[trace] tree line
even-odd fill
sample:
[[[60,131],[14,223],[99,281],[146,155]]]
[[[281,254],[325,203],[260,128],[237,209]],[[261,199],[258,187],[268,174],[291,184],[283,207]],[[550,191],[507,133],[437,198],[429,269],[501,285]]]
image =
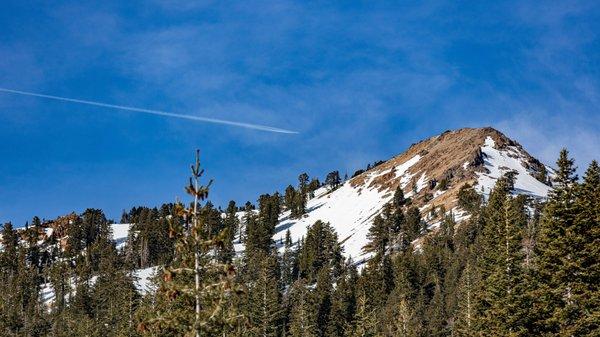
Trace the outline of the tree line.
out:
[[[283,243],[272,240],[281,214],[289,210],[291,217],[301,217],[306,211],[306,202],[320,185],[301,174],[297,187],[289,186],[282,197],[279,193],[260,195],[256,206],[248,203],[241,207],[231,201],[223,212],[207,201],[210,183],[204,185],[198,160],[192,167],[192,179],[186,189],[191,201],[166,204],[158,208],[136,207],[123,214],[122,222],[133,223],[126,245],[119,249],[111,239],[110,223],[100,210],[89,209],[79,215],[70,215],[62,240],[39,240],[43,225],[36,217],[25,230],[16,231],[10,224],[3,225],[0,258],[0,330],[7,336],[306,336],[597,336],[600,319],[600,251],[600,168],[594,160],[580,181],[573,161],[564,149],[559,155],[551,193],[545,202],[514,193],[514,176],[509,174],[499,179],[486,199],[467,184],[460,189],[458,205],[470,214],[469,219],[457,224],[451,212],[439,211],[440,220],[434,227],[424,221],[418,208],[405,198],[400,187],[372,222],[364,250],[368,261],[345,260],[342,244],[333,226],[319,220],[309,227],[304,237],[294,243],[288,230]],[[141,294],[136,288],[135,270],[151,266],[161,266],[154,280],[156,290]],[[331,188],[339,187],[339,174],[331,174]],[[48,287],[54,290],[55,298],[48,302],[44,297]]]

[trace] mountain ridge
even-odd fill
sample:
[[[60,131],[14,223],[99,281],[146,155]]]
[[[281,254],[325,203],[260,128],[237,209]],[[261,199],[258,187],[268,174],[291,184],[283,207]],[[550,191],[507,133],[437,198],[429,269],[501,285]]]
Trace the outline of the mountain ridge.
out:
[[[298,219],[291,219],[289,211],[283,211],[274,236],[275,242],[283,242],[288,229],[294,242],[301,240],[308,228],[318,220],[329,222],[338,234],[346,255],[356,261],[366,260],[371,256],[362,249],[367,243],[368,230],[373,219],[391,199],[396,188],[401,186],[406,197],[410,198],[413,205],[418,207],[430,228],[434,229],[440,216],[431,214],[451,212],[458,222],[469,215],[458,206],[458,191],[465,185],[472,186],[486,197],[499,177],[512,171],[515,178],[515,193],[527,195],[534,198],[545,199],[550,188],[548,175],[551,169],[532,156],[518,143],[492,127],[463,128],[431,137],[411,145],[407,150],[376,166],[344,182],[339,188],[331,190],[322,186],[307,203],[307,213]],[[243,244],[239,243],[235,246],[237,251],[243,250]]]

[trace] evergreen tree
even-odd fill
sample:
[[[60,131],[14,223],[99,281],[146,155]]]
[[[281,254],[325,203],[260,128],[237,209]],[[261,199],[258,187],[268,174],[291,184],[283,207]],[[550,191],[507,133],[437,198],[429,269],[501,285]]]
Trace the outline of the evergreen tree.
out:
[[[326,185],[329,186],[330,190],[335,190],[340,185],[341,181],[339,174],[339,171],[333,171],[329,173],[328,172],[325,182]]]
[[[102,247],[101,255],[98,274],[91,290],[91,296],[95,305],[93,309],[96,329],[95,333],[99,335],[130,335],[135,332],[135,327],[132,314],[135,309],[137,298],[136,290],[132,276],[123,267],[123,262],[119,256],[113,242],[105,242]]]
[[[356,312],[355,319],[352,323],[352,325],[348,327],[346,334],[351,337],[368,337],[377,335],[377,330],[376,328],[378,323],[376,318],[375,311],[369,308],[367,301],[367,296],[365,292],[361,291],[358,297],[357,302],[357,308]]]
[[[406,231],[407,241],[411,242],[418,237],[421,233],[423,229],[423,224],[420,212],[417,207],[412,206],[407,209],[405,215],[406,227]]]
[[[337,283],[332,295],[330,317],[326,330],[326,336],[331,337],[345,336],[345,331],[349,328],[349,324],[353,321],[356,309],[356,286],[358,279],[358,273],[355,266],[350,260],[346,265],[346,266],[342,275],[337,279]]]
[[[342,249],[338,242],[337,235],[329,223],[325,223],[320,220],[308,228],[306,236],[302,245],[298,252],[299,258],[298,262],[300,275],[310,281],[314,281],[320,269],[325,267],[332,268],[335,277],[339,275],[343,262]]]
[[[575,171],[574,160],[568,157],[568,153],[564,148],[560,153],[557,163],[557,169],[554,181],[554,189],[550,192],[548,201],[544,210],[540,225],[540,235],[536,249],[536,287],[533,291],[532,297],[536,300],[535,306],[536,322],[533,332],[543,334],[559,334],[570,330],[574,328],[575,323],[571,314],[578,305],[574,300],[574,281],[578,278],[574,275],[578,270],[575,259],[576,253],[573,249],[579,247],[574,241],[577,232],[576,219],[577,213],[576,194],[578,187]]]
[[[475,300],[475,289],[477,289],[476,282],[477,282],[475,272],[469,257],[467,260],[466,265],[463,271],[460,280],[457,295],[458,307],[454,316],[454,322],[453,333],[459,336],[469,337],[470,336],[475,336],[474,322],[475,320],[474,310]]]
[[[571,298],[567,298],[567,306],[558,309],[561,320],[560,335],[567,336],[591,336],[600,329],[600,243],[600,167],[596,161],[592,161],[584,175],[583,182],[578,189],[576,194],[575,205],[577,212],[572,230],[567,231],[566,236],[568,241],[567,254],[572,254],[568,265],[562,266],[567,268],[566,275],[570,280],[568,293]]]
[[[308,197],[309,191],[309,177],[307,173],[302,173],[298,178],[299,182],[298,189],[299,194],[297,197],[298,200],[296,201],[299,215],[300,216],[306,213],[306,205]]]
[[[283,311],[280,305],[281,297],[279,279],[279,270],[276,256],[272,255],[267,255],[263,252],[257,252],[253,257],[258,265],[255,278],[249,282],[248,295],[249,317],[252,327],[249,335],[258,336],[278,336],[281,332],[281,320],[283,316]]]
[[[221,262],[227,263],[231,263],[235,255],[234,244],[235,236],[239,230],[240,222],[237,216],[237,207],[235,201],[230,201],[226,210],[225,217],[223,224],[224,229],[227,235],[222,251]]]
[[[289,228],[286,232],[286,234],[284,246],[284,250],[282,256],[281,266],[282,272],[281,271],[282,277],[281,276],[283,286],[287,286],[291,285],[295,277],[294,272],[295,255],[293,249],[293,245]]]
[[[484,211],[484,217],[485,225],[481,243],[482,251],[479,263],[479,273],[482,277],[481,288],[478,294],[477,306],[478,312],[477,328],[481,333],[495,335],[519,336],[526,335],[528,313],[526,309],[530,306],[525,295],[523,265],[524,261],[522,251],[522,231],[526,224],[525,205],[525,197],[518,197],[513,199],[510,194],[514,177],[506,176],[498,180],[490,195],[490,200]]]
[[[142,309],[139,313],[141,320],[138,330],[146,334],[169,335],[220,335],[235,331],[240,323],[240,318],[232,302],[238,289],[234,282],[235,271],[232,265],[217,263],[215,251],[222,246],[224,237],[223,233],[210,237],[211,231],[208,227],[206,214],[200,214],[210,210],[199,204],[208,197],[209,186],[203,186],[198,183],[204,171],[200,169],[199,154],[197,152],[196,161],[192,168],[192,176],[186,191],[195,199],[187,209],[180,204],[176,205],[175,213],[189,220],[184,226],[177,226],[172,229],[177,238],[177,253],[171,265],[164,269],[162,278],[151,307]]]
[[[388,246],[389,240],[389,234],[390,230],[387,222],[379,213],[373,220],[372,224],[367,235],[367,239],[370,240],[364,248],[364,250],[368,252],[372,252],[380,256],[384,255]]]
[[[406,200],[401,185],[399,184],[396,188],[392,199],[393,205],[396,209],[400,209],[401,208],[406,204]]]
[[[296,191],[292,185],[288,185],[288,186],[285,191],[284,198],[284,204],[286,207],[290,212],[290,216],[293,218],[297,217],[296,210]]]
[[[317,335],[322,337],[325,336],[330,318],[331,307],[332,305],[331,301],[332,283],[331,270],[328,268],[323,268],[318,271],[316,284],[313,296],[314,310],[316,313],[316,329]]]
[[[308,197],[311,199],[315,197],[314,193],[320,186],[321,188],[321,184],[318,179],[314,178],[313,178],[309,184],[308,187]]]
[[[291,294],[293,305],[292,309],[288,336],[293,337],[317,337],[318,333],[316,323],[316,316],[311,305],[310,298],[310,294],[303,278],[294,283],[291,289]]]

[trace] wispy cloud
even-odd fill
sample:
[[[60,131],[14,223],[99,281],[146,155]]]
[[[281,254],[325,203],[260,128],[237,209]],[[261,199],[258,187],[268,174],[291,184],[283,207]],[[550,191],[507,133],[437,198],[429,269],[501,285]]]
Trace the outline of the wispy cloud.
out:
[[[11,83],[3,86],[76,97],[93,97],[99,101],[152,107],[162,111],[175,111],[249,123],[266,124],[300,131],[302,135],[283,138],[272,134],[199,127],[200,131],[176,120],[136,129],[134,117],[124,114],[118,123],[108,124],[121,131],[115,148],[132,145],[127,154],[166,144],[161,153],[170,158],[197,146],[207,149],[221,175],[226,176],[227,197],[245,198],[294,180],[296,174],[304,170],[321,175],[332,168],[350,172],[368,162],[389,157],[404,150],[411,143],[444,130],[466,126],[494,125],[522,143],[532,154],[551,164],[561,146],[568,146],[582,167],[593,158],[599,158],[600,112],[600,71],[597,60],[600,26],[600,11],[597,1],[467,3],[428,1],[413,5],[390,3],[368,3],[318,4],[290,1],[237,2],[157,0],[140,5],[121,2],[37,9],[42,16],[35,31],[25,24],[13,32],[14,40],[0,42],[0,79]],[[247,178],[258,171],[267,177],[261,181]],[[54,127],[78,121],[66,119]]]

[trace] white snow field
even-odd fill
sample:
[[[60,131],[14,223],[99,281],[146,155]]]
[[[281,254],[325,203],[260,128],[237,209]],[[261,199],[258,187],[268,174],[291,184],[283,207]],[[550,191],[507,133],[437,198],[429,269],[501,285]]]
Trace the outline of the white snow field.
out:
[[[525,161],[523,153],[517,148],[512,146],[505,150],[500,150],[496,149],[494,140],[488,136],[485,141],[484,146],[480,147],[485,156],[485,167],[490,173],[478,173],[478,179],[477,190],[483,190],[484,195],[487,197],[494,186],[497,179],[507,172],[512,170],[516,172],[515,191],[516,194],[524,194],[540,198],[546,198],[551,188],[538,180],[527,170],[523,163]],[[551,168],[547,170],[551,173]]]
[[[369,253],[365,255],[362,249],[367,242],[367,234],[373,217],[379,213],[383,205],[391,200],[394,194],[387,191],[379,191],[375,188],[368,188],[372,182],[377,176],[388,172],[369,173],[367,178],[362,186],[353,187],[348,180],[340,187],[330,193],[324,186],[315,192],[315,197],[307,202],[307,213],[302,219],[289,219],[289,211],[282,214],[274,236],[274,239],[280,248],[285,239],[286,231],[290,230],[291,237],[294,243],[298,242],[307,232],[307,227],[312,225],[318,220],[330,223],[337,233],[346,257],[351,257],[355,262],[359,262],[369,257]],[[409,174],[407,170],[419,161],[421,156],[417,155],[395,168],[397,177],[402,177]],[[404,186],[410,179],[402,179]]]

